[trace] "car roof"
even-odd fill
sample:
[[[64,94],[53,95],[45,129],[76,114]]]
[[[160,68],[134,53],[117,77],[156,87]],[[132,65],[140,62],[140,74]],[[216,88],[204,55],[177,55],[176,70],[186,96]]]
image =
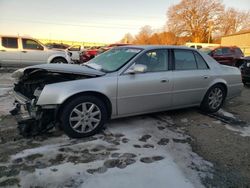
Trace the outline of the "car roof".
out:
[[[184,46],[180,46],[166,45],[130,45],[126,46],[121,46],[118,48],[124,48],[128,47],[133,48],[141,48],[145,50],[158,49],[167,49],[165,48],[170,49],[189,49],[197,51],[196,49]]]

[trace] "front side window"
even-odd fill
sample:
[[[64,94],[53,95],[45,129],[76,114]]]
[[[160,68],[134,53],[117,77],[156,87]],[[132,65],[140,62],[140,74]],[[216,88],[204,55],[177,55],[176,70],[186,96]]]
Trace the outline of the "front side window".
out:
[[[175,70],[193,70],[197,69],[197,66],[195,58],[193,52],[190,50],[174,50],[175,66]]]
[[[153,50],[145,53],[136,60],[135,64],[141,64],[146,66],[147,68],[147,72],[153,72],[164,71],[168,70],[168,51],[166,50],[161,49],[159,50]]]
[[[18,39],[13,37],[2,37],[2,46],[6,48],[13,48],[17,49],[18,47]]]
[[[114,48],[97,56],[88,62],[86,65],[95,69],[100,70],[104,72],[113,72],[118,70],[143,50],[139,48],[125,47],[117,47],[119,48]]]
[[[38,50],[43,50],[43,48],[39,43],[34,40],[28,39],[22,39],[22,41],[23,49],[27,49]]]
[[[223,49],[219,48],[215,50],[214,53],[216,55],[222,55],[222,50]]]

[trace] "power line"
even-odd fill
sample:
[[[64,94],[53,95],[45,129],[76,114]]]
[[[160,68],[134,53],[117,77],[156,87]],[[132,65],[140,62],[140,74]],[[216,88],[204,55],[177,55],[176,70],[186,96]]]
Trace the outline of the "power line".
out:
[[[82,27],[95,28],[112,29],[138,29],[142,26],[129,25],[117,24],[101,23],[91,22],[95,24],[88,23],[86,24],[76,24],[66,23],[52,22],[37,20],[31,20],[13,19],[5,19],[0,21],[10,22],[8,21],[15,22],[33,23],[41,24],[56,25],[61,26],[65,26]]]

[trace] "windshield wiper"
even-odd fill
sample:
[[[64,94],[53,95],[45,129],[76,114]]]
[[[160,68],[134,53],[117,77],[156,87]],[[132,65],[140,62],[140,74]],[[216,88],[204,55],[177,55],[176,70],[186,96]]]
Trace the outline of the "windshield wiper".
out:
[[[92,69],[97,70],[95,68],[86,64],[82,65]]]

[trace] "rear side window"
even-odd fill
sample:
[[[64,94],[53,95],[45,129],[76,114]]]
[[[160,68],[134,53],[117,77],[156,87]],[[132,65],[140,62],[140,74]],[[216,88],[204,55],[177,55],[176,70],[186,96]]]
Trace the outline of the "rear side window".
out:
[[[13,37],[2,37],[2,46],[6,48],[18,48],[18,39]]]
[[[207,64],[203,58],[202,59],[201,55],[196,52],[194,52],[195,57],[197,64],[198,69],[202,70],[203,69],[208,69],[209,68]]]
[[[174,50],[175,66],[175,70],[193,70],[197,69],[197,66],[195,58],[193,52],[188,50]]]

